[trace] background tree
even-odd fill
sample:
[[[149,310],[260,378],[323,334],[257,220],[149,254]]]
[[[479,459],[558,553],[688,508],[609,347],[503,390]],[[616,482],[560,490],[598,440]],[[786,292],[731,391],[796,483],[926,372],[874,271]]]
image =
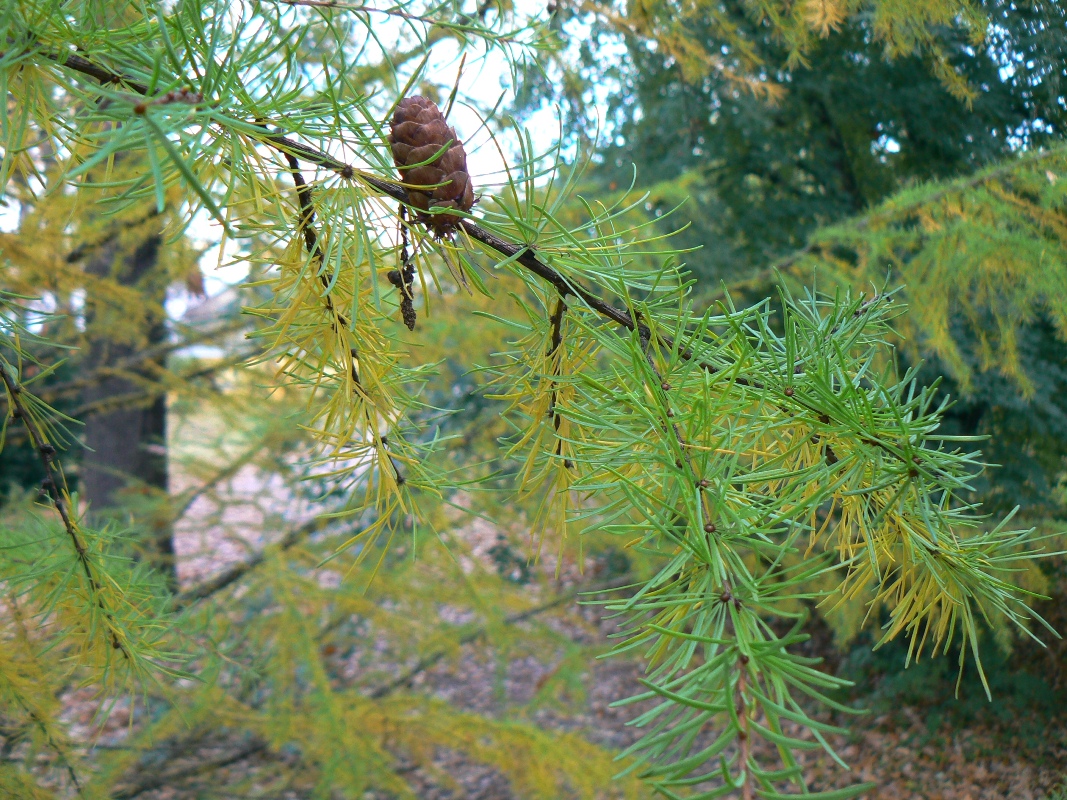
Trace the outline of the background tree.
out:
[[[648,190],[651,212],[662,215],[684,201],[683,216],[668,215],[665,230],[689,223],[675,241],[699,248],[685,258],[710,293],[722,279],[746,297],[763,297],[774,285],[773,265],[789,266],[798,286],[818,279],[846,283],[858,291],[902,284],[914,309],[909,316],[905,364],[930,358],[922,377],[927,385],[946,375],[941,391],[959,401],[946,413],[952,433],[992,436],[986,456],[1004,468],[979,478],[979,496],[1003,513],[1018,504],[1038,515],[1062,509],[1058,491],[1067,452],[1059,377],[1064,370],[1058,261],[1058,156],[1037,167],[1012,167],[1012,154],[1058,147],[1065,131],[1065,13],[1062,3],[988,4],[982,6],[990,21],[986,38],[976,46],[971,19],[932,29],[928,48],[888,59],[892,44],[879,36],[877,16],[837,19],[798,59],[791,38],[781,36],[750,6],[694,10],[685,27],[711,51],[738,52],[766,69],[766,90],[747,91],[731,70],[701,71],[662,39],[667,33],[622,24],[599,4],[559,9],[565,35],[568,17],[592,25],[576,64],[563,59],[555,68],[573,75],[554,84],[581,93],[598,80],[618,84],[603,115],[611,133],[591,185],[608,194],[631,184],[631,164],[638,164],[638,187]],[[948,194],[959,212],[914,237],[906,229],[942,201],[945,188],[904,192],[900,200],[878,207],[887,197],[917,183],[964,177]],[[852,217],[848,242],[818,231]],[[527,97],[540,97],[550,88],[530,72]],[[992,220],[1005,234],[994,244],[986,238]],[[619,40],[627,46],[624,60],[607,55]],[[987,179],[980,169],[1002,159],[1008,161]],[[1016,275],[1035,272],[1021,297]],[[1009,193],[1001,202],[988,195],[992,185]],[[1029,181],[1025,199],[1012,190],[1019,181]],[[939,64],[951,67],[953,79],[946,81]]]
[[[732,72],[694,73],[695,66],[679,58],[655,33],[641,35],[597,12],[598,6],[559,11],[562,26],[590,23],[576,62],[562,58],[552,67],[571,75],[548,86],[534,69],[526,73],[526,110],[546,95],[565,101],[569,92],[591,101],[593,81],[619,87],[597,108],[610,132],[596,176],[599,190],[629,185],[634,164],[640,165],[637,185],[650,189],[654,212],[665,213],[687,196],[688,243],[705,246],[688,259],[696,273],[713,281],[742,279],[802,247],[813,229],[859,213],[910,183],[967,174],[1022,147],[1038,147],[1057,140],[1064,128],[1063,88],[1064,8],[1055,2],[1004,6],[991,2],[983,8],[995,22],[980,46],[975,46],[969,24],[936,28],[934,49],[889,59],[872,17],[856,17],[812,44],[797,64],[788,42],[746,5],[693,13],[686,26],[710,51],[729,50],[733,41],[743,39],[747,57],[766,67],[766,91],[745,91]],[[962,94],[936,74],[934,53],[947,56],[953,73],[969,90]],[[590,112],[572,109],[572,119],[586,121]],[[624,59],[614,57],[620,42],[626,46]]]
[[[44,396],[85,421],[81,436],[84,446],[70,464],[82,497],[101,521],[111,516],[127,519],[132,510],[145,530],[143,551],[162,571],[173,574],[173,552],[167,514],[166,414],[165,393],[177,383],[167,371],[167,354],[180,345],[180,331],[166,325],[164,305],[170,287],[201,284],[196,250],[183,239],[165,248],[161,237],[162,216],[152,207],[136,206],[117,214],[107,214],[98,204],[79,204],[74,198],[58,196],[42,199],[23,182],[21,191],[8,194],[20,210],[18,225],[4,236],[4,254],[10,261],[5,283],[8,289],[40,296],[55,315],[49,342],[59,348],[50,353],[48,361],[63,361],[61,374],[49,382]],[[15,484],[40,483],[39,468],[9,473]],[[132,482],[137,495],[125,491]]]

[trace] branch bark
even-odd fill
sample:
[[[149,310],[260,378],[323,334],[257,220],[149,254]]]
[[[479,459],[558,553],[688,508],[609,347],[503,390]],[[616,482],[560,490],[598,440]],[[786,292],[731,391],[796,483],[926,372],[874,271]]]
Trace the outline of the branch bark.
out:
[[[292,548],[311,535],[323,529],[328,521],[316,518],[288,532],[279,542],[264,549],[245,561],[239,563],[221,572],[215,576],[176,595],[172,604],[175,611],[182,611],[199,601],[210,597],[237,582],[247,574],[265,562],[268,554],[272,550],[286,551]]]
[[[552,609],[573,601],[578,594],[588,594],[605,592],[624,588],[630,584],[627,580],[619,579],[565,593],[551,600],[523,611],[505,617],[503,623],[510,626],[532,618]],[[443,649],[422,658],[404,673],[393,680],[369,691],[366,695],[372,699],[380,699],[409,684],[420,674],[431,668],[445,657],[448,651]],[[478,640],[487,633],[487,627],[483,625],[473,629],[459,639],[458,643],[462,646]]]
[[[130,800],[155,789],[166,787],[173,782],[188,778],[228,766],[250,757],[267,749],[267,743],[261,739],[255,738],[231,751],[201,762],[196,762],[186,767],[168,772],[154,771],[142,780],[111,795],[114,800]]]

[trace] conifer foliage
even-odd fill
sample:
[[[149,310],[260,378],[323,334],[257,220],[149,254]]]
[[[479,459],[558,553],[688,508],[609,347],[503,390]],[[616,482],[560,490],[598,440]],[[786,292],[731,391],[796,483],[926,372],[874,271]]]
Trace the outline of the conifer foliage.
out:
[[[976,650],[981,620],[993,616],[1031,627],[1034,619],[1009,573],[1028,548],[1028,532],[987,526],[960,497],[981,465],[977,454],[940,434],[936,395],[883,365],[889,326],[900,306],[893,296],[782,294],[776,320],[771,306],[694,308],[690,281],[671,257],[638,258],[661,248],[651,222],[626,226],[641,199],[609,205],[586,202],[578,225],[562,222],[582,170],[558,171],[558,152],[540,156],[524,146],[503,187],[484,194],[475,214],[462,146],[428,105],[427,141],[403,130],[420,67],[403,84],[394,78],[408,57],[381,46],[382,24],[397,20],[419,53],[439,40],[495,46],[519,60],[545,44],[535,25],[512,28],[509,14],[445,4],[376,7],[312,2],[248,3],[195,0],[164,4],[28,1],[7,5],[2,16],[3,179],[37,182],[47,191],[108,200],[111,210],[182,197],[167,235],[174,239],[198,215],[208,216],[262,273],[253,334],[278,385],[304,405],[304,421],[345,502],[325,509],[342,522],[328,540],[339,564],[354,572],[389,554],[384,546],[404,525],[435,531],[442,502],[486,475],[473,464],[456,470],[424,390],[435,368],[395,323],[398,307],[408,323],[416,300],[427,316],[434,296],[468,289],[514,339],[481,369],[511,431],[502,439],[517,476],[511,490],[535,509],[535,528],[558,538],[609,534],[656,564],[652,574],[607,606],[626,622],[619,650],[645,657],[643,736],[624,756],[625,771],[665,797],[790,796],[807,791],[794,754],[828,731],[808,701],[833,705],[826,692],[840,684],[793,651],[803,636],[804,602],[867,595],[890,612],[882,640],[906,635],[914,658],[962,643],[960,667]],[[244,572],[177,599],[114,554],[110,532],[85,529],[57,466],[71,440],[58,416],[37,399],[24,354],[33,330],[25,297],[5,297],[0,346],[8,426],[25,425],[51,477],[48,500],[63,528],[48,523],[0,551],[13,599],[46,632],[23,636],[17,620],[4,635],[23,643],[17,657],[0,662],[0,701],[69,767],[76,791],[110,793],[133,757],[121,754],[85,781],[24,665],[66,652],[48,692],[67,680],[154,693],[152,738],[223,725],[243,732],[240,753],[281,752],[294,740],[305,749],[294,784],[322,797],[381,789],[412,796],[384,741],[415,751],[458,740],[489,761],[520,747],[531,765],[507,773],[529,797],[609,793],[597,750],[575,739],[549,752],[542,733],[470,719],[440,703],[334,686],[319,654],[320,637],[355,617],[419,619],[416,610],[432,602],[414,566],[391,609],[348,586],[334,593],[272,559],[242,633],[223,617],[205,622],[205,652],[190,645],[172,610],[215,595]],[[902,48],[927,40],[928,27],[972,9],[960,3],[920,4],[910,13],[889,2],[875,4],[887,40]],[[800,48],[847,8],[766,4],[760,7]],[[34,773],[4,766],[0,780],[24,787]],[[133,154],[149,166],[130,175],[115,165]],[[152,783],[143,777],[112,796],[135,796]],[[44,149],[59,164],[46,182],[40,165]],[[776,760],[756,755],[758,738],[777,748]],[[796,621],[786,637],[771,622]],[[202,680],[190,691],[182,669]],[[632,779],[617,791],[641,792]]]
[[[928,359],[952,380],[951,392],[960,403],[949,413],[952,427],[965,434],[1001,432],[986,448],[1002,467],[976,484],[978,497],[1008,509],[1021,504],[1029,513],[1060,510],[1063,501],[1055,492],[1065,448],[1062,347],[1067,335],[1067,262],[1064,248],[1067,154],[1062,144],[1017,155],[960,179],[917,185],[901,192],[856,218],[818,230],[803,247],[776,265],[795,286],[817,280],[825,286],[846,286],[873,291],[888,284],[904,285],[910,312],[896,321],[895,334],[904,356],[913,364]],[[776,273],[770,269],[752,278],[753,285],[766,284]],[[1004,419],[1003,409],[1016,409],[1016,422]],[[927,366],[924,382],[936,379]]]
[[[1067,284],[1067,259],[1064,247],[1067,150],[1061,145],[1019,155],[955,181],[934,182],[902,191],[862,216],[818,230],[805,246],[776,266],[797,275],[837,276],[855,285],[900,282],[915,300],[911,313],[897,324],[903,339],[922,352],[934,352],[967,389],[976,370],[1000,369],[1031,396],[1036,376],[1028,375],[1020,363],[1016,344],[1021,327],[1044,312],[1060,336],[1067,337],[1067,300],[1061,288]],[[950,319],[961,317],[977,347],[973,358],[968,358],[949,331]]]

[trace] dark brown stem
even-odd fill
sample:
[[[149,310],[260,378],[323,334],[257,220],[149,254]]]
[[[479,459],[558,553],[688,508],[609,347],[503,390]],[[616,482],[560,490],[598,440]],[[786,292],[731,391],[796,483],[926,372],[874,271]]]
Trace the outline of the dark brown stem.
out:
[[[306,247],[311,258],[321,263],[321,253],[319,249],[317,232],[314,227],[315,217],[313,198],[313,192],[303,176],[297,158],[287,153],[286,158],[292,173],[297,192],[300,209],[300,216],[298,224],[298,229],[303,235]]]
[[[566,593],[532,608],[505,617],[503,623],[510,626],[532,618],[552,609],[573,601],[579,593],[586,594],[611,591],[626,587],[629,583],[621,578],[613,581]],[[451,650],[440,650],[418,660],[415,665],[393,680],[374,689],[366,694],[372,699],[380,699],[405,686],[409,685],[416,676],[429,669],[443,659]],[[486,626],[477,626],[458,639],[459,646],[473,643],[486,634],[487,630]]]
[[[742,785],[742,800],[754,800],[753,774],[748,764],[751,756],[751,733],[748,714],[748,709],[744,697],[747,686],[747,657],[742,655],[738,662],[739,674],[737,688],[738,693],[737,712],[741,726],[739,734],[740,741],[739,764],[744,773],[744,781]]]
[[[562,345],[562,322],[567,308],[564,297],[560,295],[550,319],[551,332],[549,349],[547,355],[550,362],[553,375],[548,411],[548,415],[552,417],[553,423],[553,428],[557,435],[556,452],[557,457],[562,455],[563,440],[558,435],[562,422],[562,416],[557,412],[558,392],[558,382],[556,378],[560,373],[560,368],[556,363],[555,359]],[[564,462],[564,467],[568,469],[573,468],[573,463],[568,457]]]
[[[562,323],[567,307],[563,297],[560,297],[550,319],[551,329],[551,340],[548,355],[551,359],[558,351],[562,343]]]
[[[409,247],[407,217],[407,207],[401,203],[399,210],[399,230],[401,243],[400,252],[400,269],[387,272],[387,279],[398,291],[400,295],[400,308],[403,320],[409,331],[414,331],[417,321],[417,316],[414,306],[414,279],[416,270],[414,254],[409,253]]]
[[[304,178],[297,158],[290,154],[284,153],[296,187],[299,206],[298,231],[302,234],[309,257],[320,269],[322,265],[322,256],[317,232],[315,228],[315,215],[313,191]],[[335,310],[331,297],[325,292],[322,296],[326,310],[335,318],[334,327],[336,332],[337,327],[347,327],[348,323],[347,319]],[[324,274],[320,274],[319,278],[324,290],[329,289],[329,278]]]
[[[41,50],[39,54],[63,66],[93,78],[102,84],[121,84],[140,95],[146,96],[149,90],[147,86],[126,76],[102,66],[70,51],[60,52]]]
[[[290,153],[284,153],[290,168],[297,191],[300,213],[298,229],[302,234],[310,258],[321,270],[322,256],[318,235],[314,225],[315,217],[313,191],[301,172],[298,159]],[[347,328],[348,322],[345,316],[337,312],[331,298],[327,292],[329,288],[329,278],[321,271],[319,277],[324,290],[322,295],[324,306],[332,318],[332,325],[335,333]],[[356,349],[352,348],[350,353],[351,361],[351,376],[355,385],[359,391],[365,393],[361,385],[356,364]],[[398,486],[402,486],[406,481],[393,455],[386,453],[394,474],[394,479]],[[368,423],[370,423],[369,410],[365,410]],[[369,430],[374,431],[373,426],[368,425]]]
[[[605,318],[635,332],[640,336],[650,340],[654,337],[648,326],[635,319],[628,310],[618,308],[604,301],[580,285],[572,282],[556,270],[540,260],[532,246],[507,241],[485,230],[470,220],[462,220],[459,226],[469,237],[508,257],[516,257],[515,261],[534,274],[550,283],[562,297],[574,296]],[[367,181],[371,186],[394,196],[393,188],[403,191],[403,187],[378,179]],[[674,338],[658,332],[655,336],[655,341],[671,351],[675,346]],[[760,389],[765,388],[761,383],[736,376],[733,381],[739,385]],[[715,374],[721,371],[719,367],[703,361],[697,361],[698,366],[707,373]],[[679,357],[692,362],[697,358],[690,348],[679,349]],[[363,174],[358,174],[360,178],[366,180]]]
[[[68,505],[68,498],[65,479],[56,459],[56,448],[48,440],[22,398],[23,388],[16,378],[10,374],[7,363],[0,360],[0,376],[6,388],[8,399],[15,416],[22,420],[46,474],[44,485],[70,539],[93,596],[93,600],[110,624],[115,623],[112,614],[106,608],[100,595],[101,587],[94,573],[88,551]],[[129,653],[118,637],[113,627],[109,627],[110,645],[129,660]]]

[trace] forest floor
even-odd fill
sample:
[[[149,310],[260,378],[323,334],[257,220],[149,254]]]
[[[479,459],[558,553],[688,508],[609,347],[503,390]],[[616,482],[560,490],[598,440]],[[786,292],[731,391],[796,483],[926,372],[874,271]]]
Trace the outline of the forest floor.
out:
[[[1067,709],[1046,708],[1047,716],[1033,709],[1002,709],[1000,714],[975,712],[973,703],[966,704],[969,718],[961,722],[950,701],[898,705],[890,709],[883,698],[853,698],[858,707],[875,707],[874,713],[861,716],[836,715],[826,720],[850,729],[851,734],[830,739],[832,744],[852,770],[846,773],[820,749],[808,751],[801,758],[813,792],[869,781],[879,786],[862,797],[883,800],[1045,800],[1067,779]],[[639,732],[625,724],[635,713],[634,707],[610,708],[610,703],[638,691],[639,664],[625,661],[600,661],[592,672],[585,703],[565,712],[558,708],[529,709],[525,705],[553,668],[553,663],[527,658],[510,662],[501,688],[492,654],[483,647],[469,645],[458,661],[426,671],[413,682],[415,690],[429,692],[461,708],[499,717],[517,713],[545,728],[570,731],[581,730],[590,739],[608,748],[621,749],[636,741]],[[510,800],[515,797],[500,776],[462,761],[454,754],[442,754],[442,765],[465,787],[462,794],[425,782],[419,795],[427,800]],[[938,688],[952,695],[952,680]],[[770,746],[762,756],[774,760]]]
[[[927,659],[904,669],[906,645],[898,641],[875,653],[862,637],[843,653],[835,647],[833,630],[817,614],[805,627],[812,637],[797,648],[803,656],[824,658],[822,669],[852,680],[857,686],[837,699],[867,713],[854,715],[822,713],[823,720],[851,731],[829,741],[851,769],[846,772],[819,747],[800,754],[811,791],[826,791],[865,781],[879,787],[862,796],[868,800],[1067,800],[1067,646],[1062,639],[1045,648],[1032,642],[1018,642],[1012,655],[1001,654],[990,640],[982,653],[993,698],[988,700],[970,658],[956,698],[956,656]],[[584,697],[563,696],[557,703],[537,703],[536,695],[558,667],[551,654],[508,659],[502,671],[498,654],[477,641],[464,647],[460,657],[417,675],[410,688],[442,698],[457,707],[496,718],[517,717],[546,729],[581,733],[593,742],[618,752],[637,741],[641,731],[626,724],[647,706],[612,707],[612,702],[642,691],[640,662],[615,658],[598,660],[586,676]],[[443,753],[441,766],[462,784],[462,793],[439,786],[425,776],[418,795],[427,800],[517,800],[499,774],[464,761],[454,753]],[[603,619],[599,606],[562,607],[550,624],[575,642],[602,654],[610,649],[617,626]],[[1054,596],[1036,608],[1058,630],[1067,631],[1067,584],[1061,567],[1059,584],[1053,581]],[[484,559],[491,529],[481,523],[470,532],[475,556]],[[565,568],[560,579],[573,587],[591,580]],[[760,742],[762,763],[776,763],[772,746]],[[811,740],[810,732],[797,730],[789,734]],[[603,560],[594,564],[593,573],[604,567]],[[555,564],[541,565],[551,575]]]
[[[802,760],[813,792],[869,781],[879,786],[864,796],[870,800],[1024,800],[1067,799],[1056,791],[1067,779],[1067,692],[1053,690],[1044,678],[1067,676],[1067,649],[1061,646],[1037,655],[1032,648],[990,663],[994,700],[987,702],[976,679],[965,680],[959,701],[953,698],[955,674],[945,657],[933,665],[928,661],[903,673],[903,650],[873,657],[860,645],[847,653],[836,652],[828,626],[816,622],[813,638],[805,644],[805,655],[829,656],[824,668],[857,681],[857,688],[844,700],[869,714],[824,716],[826,720],[851,731],[830,741],[852,770],[846,772],[819,748],[804,752]],[[442,698],[457,708],[493,718],[526,721],[546,730],[576,732],[612,751],[622,750],[638,739],[640,731],[626,724],[641,707],[612,708],[612,703],[639,691],[640,664],[620,658],[595,661],[583,676],[584,691],[568,691],[546,698],[541,690],[559,671],[562,657],[559,651],[506,655],[482,639],[465,644],[459,653],[417,671],[402,689]],[[414,765],[400,770],[421,800],[520,800],[503,774],[449,750],[439,750],[435,759],[438,775]],[[549,609],[535,623],[550,626],[563,638],[592,651],[607,652],[614,624],[602,621],[597,607],[574,605]],[[193,800],[200,781],[209,780],[217,787],[259,769],[271,756],[253,748],[242,756],[191,777],[136,792],[143,800]],[[204,546],[203,530],[219,527],[218,510],[202,497],[179,532],[184,580],[203,578],[207,563],[194,554]],[[485,561],[499,533],[483,522],[470,529],[471,557]],[[588,585],[589,579],[566,569],[554,582],[557,591]],[[212,552],[215,569],[220,555],[240,561],[240,550],[261,545],[253,536],[231,552]],[[226,494],[263,484],[241,472]],[[356,665],[343,663],[340,654],[331,671],[343,681]],[[758,755],[774,760],[770,746]],[[367,795],[367,800],[387,800],[387,795]],[[1039,673],[1044,677],[1020,679],[1022,674]],[[210,759],[212,742],[206,742],[205,758]],[[520,629],[534,620],[516,622]]]

